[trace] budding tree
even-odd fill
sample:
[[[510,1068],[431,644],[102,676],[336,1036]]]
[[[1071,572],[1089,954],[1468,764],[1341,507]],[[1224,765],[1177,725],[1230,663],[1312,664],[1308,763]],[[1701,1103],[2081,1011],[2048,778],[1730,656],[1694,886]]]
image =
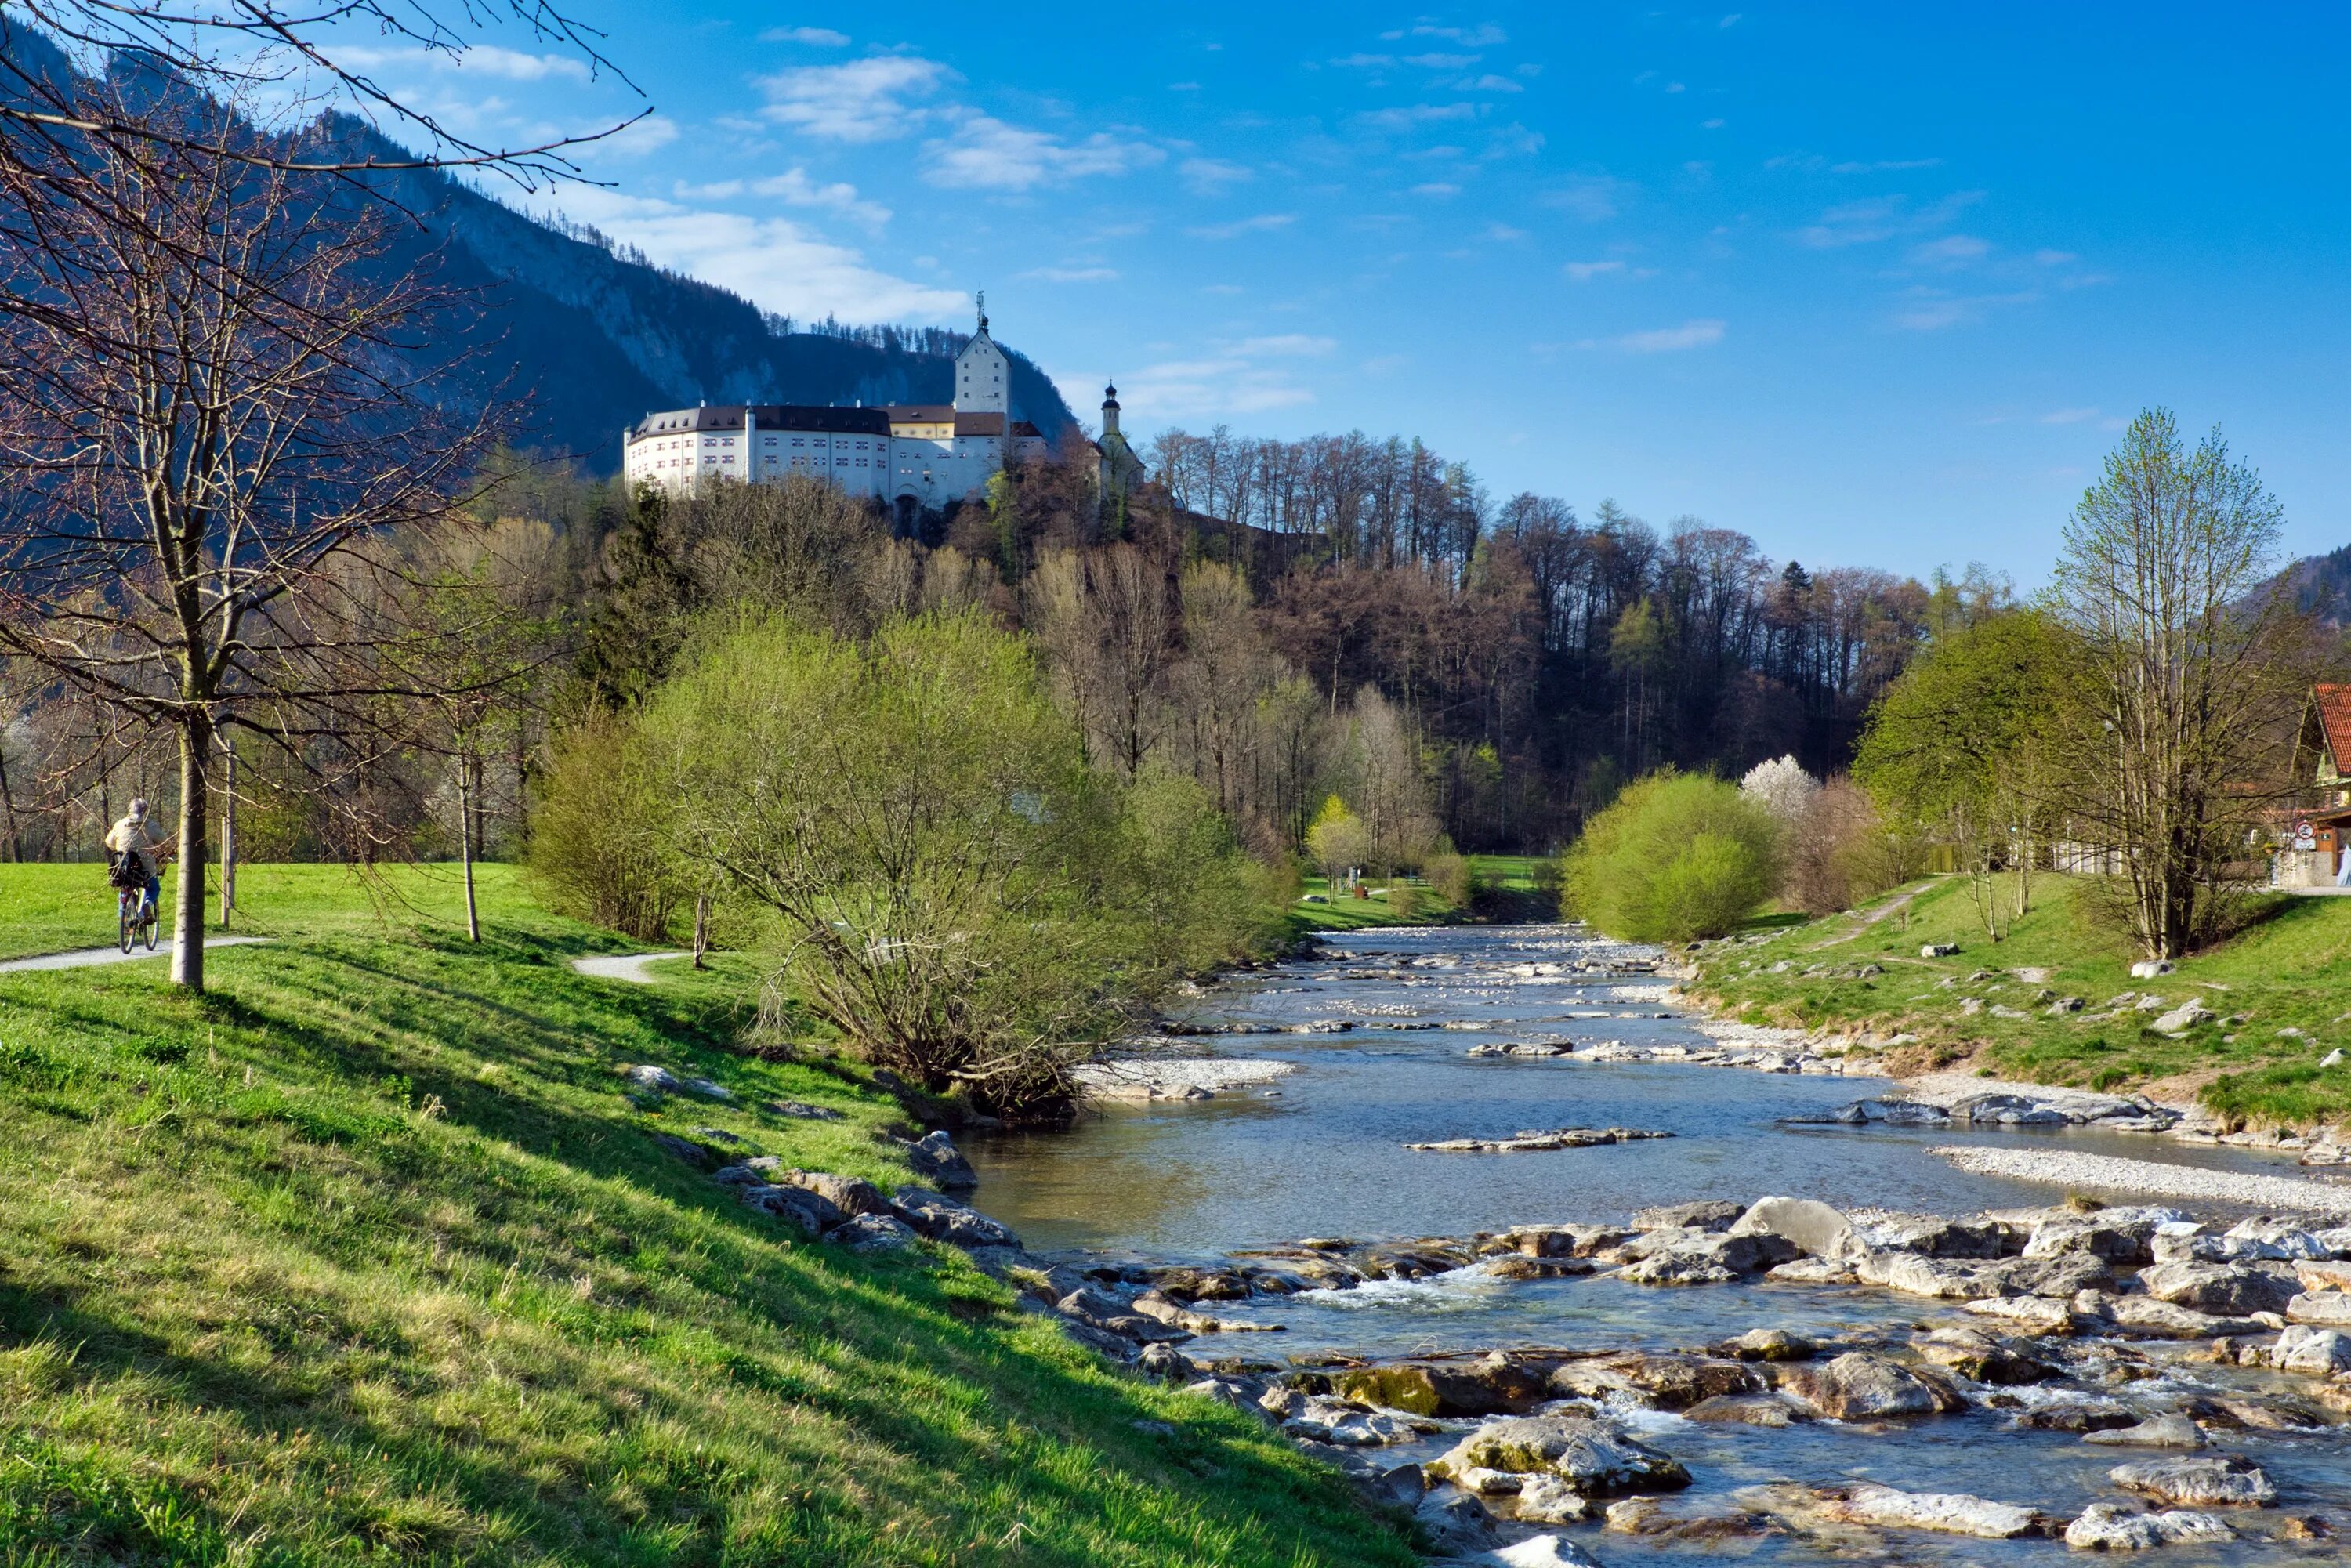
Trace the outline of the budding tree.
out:
[[[17,654],[135,725],[175,737],[182,786],[173,979],[202,987],[206,821],[223,725],[266,732],[290,752],[324,739],[344,758],[360,757],[408,711],[381,653],[410,632],[398,611],[400,569],[384,542],[407,526],[443,516],[496,435],[490,411],[450,417],[431,401],[460,298],[387,259],[388,212],[329,176],[300,172],[301,146],[279,140],[256,159],[212,151],[269,142],[225,104],[120,80],[87,89],[110,117],[178,125],[172,138],[140,142],[89,135],[60,150],[55,182],[17,185],[14,225],[0,238],[0,653]]]

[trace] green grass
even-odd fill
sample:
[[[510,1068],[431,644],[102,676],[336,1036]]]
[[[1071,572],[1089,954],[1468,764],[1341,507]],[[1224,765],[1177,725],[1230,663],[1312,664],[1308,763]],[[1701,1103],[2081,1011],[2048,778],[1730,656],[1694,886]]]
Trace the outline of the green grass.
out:
[[[1332,894],[1327,878],[1311,874],[1303,879],[1301,894],[1320,894],[1329,899],[1327,904],[1293,902],[1287,913],[1293,936],[1311,931],[1347,930],[1400,925],[1449,924],[1473,917],[1471,912],[1445,899],[1424,882],[1412,883],[1409,894],[1400,900],[1391,891],[1401,879],[1393,879],[1380,890],[1384,895],[1358,899],[1351,894]],[[1538,892],[1539,856],[1481,855],[1469,857],[1473,874],[1479,885],[1531,899]]]
[[[328,867],[241,872],[252,925],[281,940],[214,953],[210,996],[175,994],[157,964],[0,977],[0,1561],[30,1563],[1039,1564],[1409,1564],[1414,1556],[1341,1482],[1233,1411],[1132,1378],[1079,1350],[951,1250],[871,1260],[793,1239],[658,1147],[656,1134],[716,1127],[791,1163],[897,1182],[906,1173],[875,1134],[901,1113],[845,1066],[764,1061],[736,1047],[756,977],[739,958],[647,988],[579,977],[568,960],[629,943],[538,912],[507,873],[486,877],[486,941],[465,943],[449,882],[423,871],[394,874],[383,907]],[[647,1060],[731,1087],[734,1103],[632,1103],[612,1069]],[[23,895],[61,929],[87,866],[0,871],[12,944]],[[758,1108],[778,1096],[833,1105],[841,1122],[789,1121]]]
[[[1769,940],[1707,952],[1695,987],[1750,1021],[1917,1033],[1928,1060],[1942,1065],[1968,1061],[1993,1075],[2124,1092],[2150,1085],[2169,1095],[2192,1092],[2219,1114],[2252,1123],[2303,1126],[2351,1114],[2351,1070],[2317,1066],[2328,1051],[2351,1040],[2351,900],[2268,895],[2255,902],[2252,925],[2159,979],[2132,980],[2127,970],[2138,956],[2120,935],[2085,909],[2085,879],[2043,875],[2033,879],[2033,908],[1995,944],[1986,936],[1963,878],[1949,877],[1914,885],[1850,915],[1750,926]],[[2131,1011],[2111,1019],[2047,1015],[2034,999],[2043,989],[2085,998],[2093,1013],[2126,989],[2178,1003],[2199,997],[2222,1019],[2170,1040],[2147,1028],[2158,1013]],[[1872,978],[1841,977],[1831,972],[1876,963],[1886,972]],[[1922,946],[1957,942],[1957,957],[1922,959]],[[2048,968],[2046,982],[2024,983],[2011,970]],[[2020,1020],[1991,1016],[1992,1004],[2027,1012]],[[1970,1017],[1959,1010],[1970,997],[1987,1005]],[[1984,969],[1997,973],[1983,982],[1966,978]]]

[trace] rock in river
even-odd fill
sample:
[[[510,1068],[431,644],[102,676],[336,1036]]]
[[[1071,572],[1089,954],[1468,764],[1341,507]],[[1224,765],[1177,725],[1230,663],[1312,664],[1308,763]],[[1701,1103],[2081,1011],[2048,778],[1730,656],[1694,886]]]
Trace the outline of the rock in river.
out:
[[[2146,1493],[2172,1503],[2206,1506],[2266,1506],[2275,1501],[2276,1490],[2264,1472],[2243,1458],[2160,1458],[2118,1466],[2109,1472],[2110,1480],[2127,1490]]]
[[[2147,1293],[2161,1301],[2215,1314],[2242,1316],[2256,1312],[2283,1312],[2298,1292],[2298,1281],[2291,1269],[2278,1264],[2176,1262],[2157,1264],[2143,1270],[2138,1278]]]
[[[2044,1517],[2031,1509],[1958,1493],[1912,1493],[1877,1484],[1863,1483],[1854,1486],[1841,1502],[1832,1505],[1831,1515],[1853,1522],[1878,1527],[1927,1530],[2001,1540],[2044,1532]]]
[[[1590,1416],[1563,1415],[1507,1418],[1481,1427],[1436,1462],[1435,1468],[1448,1476],[1470,1468],[1556,1475],[1583,1496],[1605,1496],[1635,1491],[1677,1490],[1690,1485],[1690,1474],[1677,1460],[1642,1443],[1608,1422]]]
[[[1851,1351],[1818,1366],[1798,1364],[1782,1370],[1782,1390],[1822,1416],[1840,1420],[1950,1413],[1966,1407],[1966,1400],[1938,1374],[1906,1366],[1876,1354]]]
[[[1779,1197],[1759,1198],[1730,1226],[1730,1236],[1768,1235],[1779,1237],[1804,1255],[1827,1259],[1844,1259],[1859,1249],[1854,1228],[1843,1214],[1830,1206],[1813,1200]]]
[[[2065,1544],[2076,1550],[2105,1551],[2135,1551],[2192,1542],[2217,1542],[2233,1538],[2230,1527],[2215,1515],[2177,1509],[2158,1513],[2137,1513],[2118,1503],[2093,1503],[2064,1531]]]
[[[1481,1154],[1552,1151],[1670,1137],[1672,1133],[1615,1127],[1601,1129],[1583,1128],[1524,1131],[1502,1138],[1486,1139],[1468,1137],[1405,1145],[1407,1150]]]

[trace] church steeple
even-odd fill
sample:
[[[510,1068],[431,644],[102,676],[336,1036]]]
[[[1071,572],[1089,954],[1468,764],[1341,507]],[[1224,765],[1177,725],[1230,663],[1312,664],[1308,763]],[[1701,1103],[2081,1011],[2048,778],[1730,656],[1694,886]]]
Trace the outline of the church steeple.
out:
[[[976,300],[978,336],[985,337],[988,335],[988,321],[985,308],[985,289],[977,292]]]
[[[1102,427],[1104,436],[1119,434],[1121,406],[1117,399],[1117,388],[1113,383],[1106,385],[1102,410]]]
[[[1009,367],[1008,359],[990,336],[983,290],[976,296],[977,331],[956,358],[954,405],[958,413],[991,413],[1009,417]]]

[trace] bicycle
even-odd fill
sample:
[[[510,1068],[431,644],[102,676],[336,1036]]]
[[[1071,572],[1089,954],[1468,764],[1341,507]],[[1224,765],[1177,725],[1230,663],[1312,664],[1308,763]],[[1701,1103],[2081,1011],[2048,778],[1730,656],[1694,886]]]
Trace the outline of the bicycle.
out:
[[[135,942],[142,942],[147,951],[155,951],[159,938],[159,917],[157,909],[149,898],[143,880],[136,886],[118,886],[118,907],[120,951],[126,955],[131,952]]]

